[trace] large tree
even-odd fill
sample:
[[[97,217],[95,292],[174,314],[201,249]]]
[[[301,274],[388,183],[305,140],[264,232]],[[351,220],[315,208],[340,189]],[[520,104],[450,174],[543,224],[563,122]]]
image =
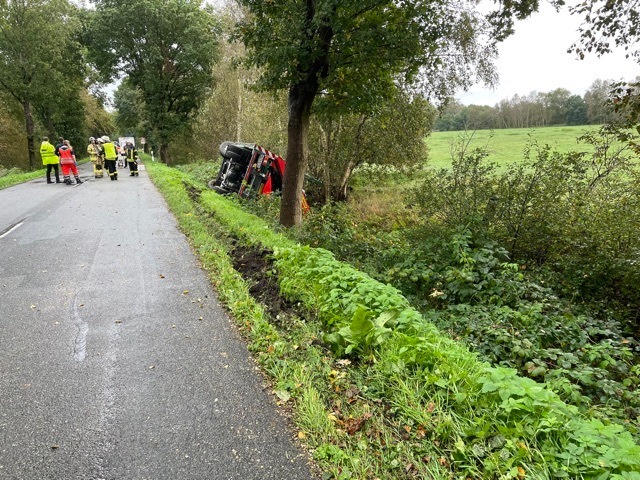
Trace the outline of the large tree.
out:
[[[147,129],[145,121],[144,109],[144,102],[140,90],[133,87],[128,79],[124,79],[115,91],[113,98],[113,102],[115,109],[115,121],[118,131],[137,137],[145,136]]]
[[[20,107],[17,103],[7,98],[7,94],[0,92],[0,169],[16,167],[22,169],[28,169],[28,163],[27,146],[25,138],[24,124]]]
[[[343,111],[373,109],[387,100],[398,83],[422,87],[437,96],[445,96],[453,87],[465,86],[479,77],[489,83],[493,80],[492,58],[495,53],[495,42],[512,32],[512,17],[524,18],[537,8],[538,0],[520,0],[504,2],[498,10],[484,17],[474,10],[476,3],[450,0],[239,0],[248,10],[247,20],[240,25],[239,33],[248,49],[250,63],[263,69],[259,86],[268,90],[287,90],[289,108],[287,157],[280,221],[285,227],[301,224],[301,194],[307,162],[307,138],[312,107],[318,95]]]
[[[87,41],[92,59],[105,80],[126,76],[131,86],[139,91],[144,104],[145,119],[150,127],[154,139],[159,143],[160,159],[169,164],[168,146],[197,110],[212,82],[212,69],[216,56],[219,29],[217,20],[210,8],[204,8],[200,0],[97,0],[94,15],[87,31]]]
[[[38,117],[51,135],[60,130],[62,125],[56,125],[57,121],[66,116],[62,114],[84,86],[82,70],[83,63],[78,45],[74,38],[78,25],[75,14],[75,9],[67,0],[8,0],[0,2],[0,88],[20,105],[23,113],[27,142],[27,147],[30,169],[35,167],[35,152],[34,141],[36,122]],[[79,111],[77,117],[82,118],[83,112]]]
[[[566,106],[568,101],[571,96],[571,92],[564,88],[558,88],[546,93],[539,94],[540,99],[544,107],[544,115],[546,124],[551,125],[565,124],[567,113]]]

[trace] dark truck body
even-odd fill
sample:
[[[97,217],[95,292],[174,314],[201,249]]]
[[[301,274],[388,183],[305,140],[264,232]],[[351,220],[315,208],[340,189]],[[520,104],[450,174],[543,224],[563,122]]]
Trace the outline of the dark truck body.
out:
[[[256,144],[231,142],[223,142],[220,146],[220,153],[223,159],[220,169],[216,178],[209,183],[210,187],[219,193],[226,194],[236,194],[244,198],[251,198],[257,195],[266,194],[281,191],[286,162],[282,157]]]

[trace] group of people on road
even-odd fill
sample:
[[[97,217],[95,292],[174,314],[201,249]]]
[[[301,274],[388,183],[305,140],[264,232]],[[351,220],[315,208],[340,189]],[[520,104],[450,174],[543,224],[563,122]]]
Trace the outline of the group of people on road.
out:
[[[48,137],[45,136],[40,147],[40,152],[43,164],[46,168],[47,183],[63,183],[71,185],[71,174],[73,174],[78,185],[82,183],[79,177],[75,153],[69,141],[60,136],[55,147],[50,143]],[[62,169],[62,173],[64,182],[60,180],[59,165]],[[55,182],[50,178],[53,170],[55,173]]]
[[[87,152],[93,165],[95,178],[102,178],[106,169],[112,181],[118,179],[117,164],[118,155],[121,151],[126,159],[124,165],[129,166],[130,176],[139,176],[138,169],[138,153],[132,142],[127,141],[125,147],[119,147],[106,136],[96,138],[90,136]],[[78,173],[77,164],[75,153],[69,142],[62,137],[58,138],[58,143],[55,147],[49,142],[49,138],[45,136],[42,141],[40,152],[43,164],[46,168],[47,183],[59,183],[72,184],[70,175],[73,174],[78,185],[82,183]],[[63,181],[60,180],[59,165],[62,169]],[[51,178],[52,170],[55,174],[55,182]]]

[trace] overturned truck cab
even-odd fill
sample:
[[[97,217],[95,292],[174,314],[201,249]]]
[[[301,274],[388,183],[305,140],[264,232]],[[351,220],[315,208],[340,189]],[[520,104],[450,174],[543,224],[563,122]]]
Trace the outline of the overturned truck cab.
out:
[[[222,157],[222,164],[216,178],[209,182],[209,187],[221,194],[236,194],[244,198],[251,198],[256,196],[281,191],[286,163],[282,157],[256,144],[225,141],[220,145],[219,150]]]

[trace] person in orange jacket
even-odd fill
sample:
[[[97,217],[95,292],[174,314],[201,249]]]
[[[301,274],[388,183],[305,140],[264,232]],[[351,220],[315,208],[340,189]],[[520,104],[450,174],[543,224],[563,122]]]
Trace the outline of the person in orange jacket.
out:
[[[78,172],[75,154],[68,140],[64,140],[62,145],[59,149],[60,162],[64,179],[64,183],[68,185],[72,184],[70,177],[70,173],[73,173],[77,184],[83,183],[80,179]]]

